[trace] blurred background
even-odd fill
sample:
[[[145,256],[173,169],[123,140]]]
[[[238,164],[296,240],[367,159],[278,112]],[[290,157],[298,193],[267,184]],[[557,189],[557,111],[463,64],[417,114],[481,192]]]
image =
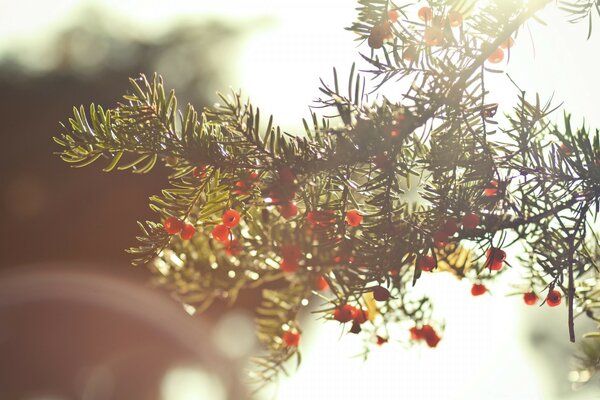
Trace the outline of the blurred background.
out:
[[[192,317],[165,292],[148,287],[148,272],[131,266],[123,249],[135,244],[136,221],[152,218],[146,199],[165,185],[165,173],[159,168],[145,176],[102,172],[97,168],[71,169],[56,156],[52,138],[71,115],[72,107],[93,102],[111,108],[128,89],[128,77],[158,72],[164,76],[167,87],[175,88],[181,104],[190,101],[198,109],[217,100],[214,92],[241,88],[252,100],[292,133],[300,131],[300,120],[318,95],[319,77],[330,79],[333,65],[345,76],[363,48],[345,28],[353,22],[355,4],[348,0],[306,1],[244,0],[200,1],[109,0],[0,0],[0,135],[3,149],[0,166],[0,399],[15,400],[128,399],[172,400],[249,398],[240,380],[247,357],[259,350],[253,337],[253,310],[258,294],[246,292],[235,310],[217,306],[204,315]],[[568,341],[565,309],[526,308],[505,284],[492,289],[493,295],[472,299],[468,284],[438,273],[418,288],[435,294],[438,315],[446,318],[447,328],[438,349],[412,348],[393,343],[373,350],[367,363],[358,357],[363,345],[358,337],[341,336],[338,324],[314,322],[307,311],[302,342],[303,363],[298,373],[254,397],[258,399],[367,399],[587,399],[600,397],[597,381],[581,386],[569,371],[574,347]],[[586,41],[587,25],[570,25],[562,14],[547,9],[543,16],[550,26],[532,23],[520,32],[505,69],[522,89],[556,99],[579,120],[600,127],[596,98],[600,85],[596,77],[598,36]],[[490,100],[500,103],[500,113],[508,111],[515,101],[515,89],[500,75],[489,80]],[[516,267],[502,281],[519,282],[519,271]],[[391,98],[399,96],[389,84],[383,91]],[[579,320],[579,333],[594,326]]]

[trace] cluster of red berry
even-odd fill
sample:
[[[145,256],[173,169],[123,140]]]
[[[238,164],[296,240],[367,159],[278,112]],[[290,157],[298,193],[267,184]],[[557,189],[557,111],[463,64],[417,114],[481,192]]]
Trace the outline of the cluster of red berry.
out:
[[[431,325],[426,324],[419,328],[415,326],[410,329],[410,335],[412,340],[416,341],[420,341],[425,340],[425,341],[429,347],[436,347],[441,339],[435,330]]]
[[[194,226],[179,219],[171,216],[164,221],[163,226],[166,232],[170,235],[180,234],[180,237],[184,240],[190,240],[194,235],[196,231]]]

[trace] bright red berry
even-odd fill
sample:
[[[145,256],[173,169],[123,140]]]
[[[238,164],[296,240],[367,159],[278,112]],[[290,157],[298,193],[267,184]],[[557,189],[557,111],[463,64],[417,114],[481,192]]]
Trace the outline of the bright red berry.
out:
[[[327,281],[323,275],[318,275],[315,280],[315,289],[319,291],[324,291],[328,289],[329,287],[329,285]]]
[[[240,214],[235,210],[231,209],[226,211],[223,215],[222,220],[224,225],[229,228],[233,228],[233,227],[237,226],[240,220]]]
[[[437,266],[435,258],[432,256],[422,255],[418,255],[417,257],[416,264],[417,268],[418,268],[423,271],[432,271]]]
[[[393,23],[394,23],[398,20],[399,16],[398,11],[396,10],[389,10],[388,13],[388,20]]]
[[[388,289],[382,286],[375,286],[372,291],[374,299],[381,302],[386,301],[390,298],[390,293]]]
[[[189,240],[193,237],[196,232],[196,230],[194,226],[186,223],[183,227],[180,234],[181,239],[185,240]]]
[[[525,304],[529,305],[533,305],[537,303],[538,297],[535,293],[536,292],[530,291],[532,292],[524,293],[523,298]]]
[[[363,217],[358,210],[351,210],[346,213],[346,221],[350,226],[355,227],[359,226],[362,223]]]
[[[481,219],[477,214],[473,213],[469,213],[462,217],[462,224],[465,230],[470,230],[474,229],[480,224],[481,220]]]
[[[283,204],[279,206],[279,210],[281,215],[283,218],[288,219],[295,217],[298,213],[298,209],[297,205],[293,202],[289,202]]]
[[[487,292],[487,288],[484,286],[486,285],[474,283],[471,289],[471,294],[474,296],[480,296],[486,293]]]
[[[504,58],[504,52],[501,48],[497,48],[495,51],[490,54],[487,60],[491,63],[492,63],[496,64],[501,62]]]
[[[355,308],[354,311],[353,320],[355,323],[362,324],[366,322],[369,318],[368,310]]]
[[[558,306],[561,302],[561,297],[562,297],[560,292],[556,290],[550,290],[548,294],[546,300],[546,304],[551,307],[555,307]]]
[[[173,235],[178,233],[183,229],[184,223],[180,220],[177,218],[170,216],[172,217],[168,217],[163,223],[163,226],[165,230],[169,235]]]
[[[498,192],[498,182],[495,180],[493,180],[485,187],[484,192],[484,196],[489,197],[493,197],[497,196]]]
[[[295,272],[299,269],[299,265],[297,260],[289,259],[285,259],[285,258],[281,261],[280,265],[280,269],[284,272],[291,273]]]
[[[300,338],[300,334],[296,332],[286,331],[282,334],[282,338],[281,336],[283,342],[286,347],[297,347],[299,344]]]
[[[412,340],[420,340],[424,338],[423,335],[422,329],[415,327],[410,328],[410,335]]]
[[[421,331],[422,336],[425,340],[428,346],[433,348],[437,346],[437,345],[441,339],[438,335],[437,333],[432,326],[428,325],[424,325]]]
[[[230,231],[228,227],[222,224],[220,224],[215,226],[211,233],[213,238],[218,241],[225,242],[229,240]]]
[[[489,248],[486,253],[487,258],[486,265],[492,270],[498,270],[502,269],[503,264],[506,259],[506,255],[505,251],[494,247]]]
[[[355,307],[352,306],[348,304],[345,304],[336,308],[334,311],[333,316],[336,321],[343,323],[351,321],[353,319]]]

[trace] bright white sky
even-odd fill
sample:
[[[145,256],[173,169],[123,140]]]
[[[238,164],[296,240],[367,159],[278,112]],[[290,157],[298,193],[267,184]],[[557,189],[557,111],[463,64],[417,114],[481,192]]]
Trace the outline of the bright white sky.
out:
[[[524,336],[530,329],[553,330],[558,342],[567,346],[566,309],[524,309],[520,299],[504,297],[506,290],[494,290],[496,295],[472,299],[467,282],[460,283],[449,277],[439,276],[424,279],[420,285],[437,289],[438,314],[447,318],[447,329],[439,348],[431,351],[425,348],[406,351],[399,345],[392,344],[376,350],[368,363],[349,357],[359,352],[359,341],[346,336],[339,340],[339,330],[335,323],[307,326],[303,340],[304,362],[299,373],[281,383],[278,399],[285,400],[314,398],[345,399],[427,399],[486,400],[525,399],[531,400],[579,398],[556,393],[552,381],[565,379],[566,367],[560,364],[560,371],[547,366],[547,360],[531,349]],[[331,78],[331,67],[337,66],[339,71],[348,71],[352,62],[359,60],[352,34],[343,30],[354,18],[354,4],[348,0],[305,0],[301,1],[269,0],[169,0],[0,0],[0,53],[9,46],[34,44],[47,32],[56,29],[84,5],[100,4],[129,19],[142,33],[155,34],[182,19],[203,19],[216,16],[236,21],[247,21],[265,15],[275,18],[276,24],[257,28],[246,40],[244,48],[238,59],[239,74],[230,78],[232,88],[240,87],[267,113],[274,113],[278,121],[286,127],[300,129],[299,119],[308,115],[307,107],[318,94],[318,77]],[[600,32],[586,43],[586,25],[571,26],[560,17],[550,28],[530,23],[533,42],[528,31],[522,31],[512,52],[508,71],[523,89],[548,96],[554,93],[557,104],[562,101],[576,115],[600,126],[600,114],[597,110],[600,82],[596,79],[600,57],[597,51],[600,40]],[[497,79],[491,89],[490,101],[499,101],[502,111],[507,111],[515,101],[508,80]],[[548,14],[548,21],[556,20],[555,14]]]

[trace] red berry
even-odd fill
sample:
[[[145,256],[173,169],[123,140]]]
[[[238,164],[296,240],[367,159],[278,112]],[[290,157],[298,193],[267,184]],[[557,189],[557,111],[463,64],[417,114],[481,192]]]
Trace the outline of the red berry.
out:
[[[377,168],[382,170],[386,170],[392,167],[392,163],[390,159],[386,153],[378,153],[373,159],[373,163]]]
[[[436,347],[440,340],[441,340],[434,329],[429,325],[424,325],[422,329],[421,330],[422,335],[426,342],[429,347]]]
[[[382,337],[378,335],[376,337],[376,343],[379,347],[380,346],[388,342],[388,339]]]
[[[353,322],[351,328],[349,332],[355,334],[361,333],[362,329],[359,323],[354,321]]]
[[[561,294],[559,291],[555,290],[551,290],[548,294],[546,300],[546,304],[551,307],[555,307],[559,305],[561,302]]]
[[[427,22],[433,19],[433,13],[431,8],[429,7],[421,7],[418,12],[418,16],[422,21]]]
[[[353,320],[355,323],[362,324],[366,322],[369,318],[369,315],[367,310],[355,308],[354,311],[353,316]]]
[[[417,268],[418,268],[423,271],[432,271],[437,265],[434,257],[432,256],[420,255],[417,256],[416,264]]]
[[[498,248],[492,247],[487,250],[486,254],[487,258],[486,265],[492,270],[499,270],[501,269],[506,258],[506,252]]]
[[[412,327],[411,329],[410,327],[410,335],[412,340],[420,340],[424,338],[423,333],[421,329],[416,327]]]
[[[180,237],[184,240],[189,240],[193,237],[196,232],[196,230],[194,226],[190,224],[185,224],[180,234]]]
[[[453,236],[458,230],[458,225],[455,219],[451,218],[446,221],[441,230],[449,236]]]
[[[259,176],[258,172],[256,171],[252,171],[248,174],[248,178],[247,179],[252,182],[257,180]]]
[[[388,13],[388,20],[393,23],[394,23],[398,20],[399,16],[398,11],[396,10],[389,10]]]
[[[535,293],[535,292],[531,291],[533,292],[524,293],[523,298],[525,304],[529,305],[533,305],[537,303],[538,297]]]
[[[490,54],[487,60],[491,63],[495,63],[493,64],[500,63],[504,58],[504,52],[501,48],[497,48],[495,51]]]
[[[390,294],[389,290],[382,286],[378,286],[372,289],[374,290],[372,291],[374,299],[381,302],[389,300]]]
[[[178,233],[183,229],[184,223],[180,220],[177,218],[170,216],[172,217],[168,217],[163,223],[163,226],[165,230],[168,234],[173,235]]]
[[[297,260],[292,260],[286,259],[284,258],[280,264],[280,269],[284,272],[291,273],[295,272],[299,269],[299,265]]]
[[[327,281],[323,275],[318,275],[315,280],[315,289],[319,291],[324,291],[328,289],[329,287],[329,285]]]
[[[484,190],[484,196],[489,197],[493,197],[497,196],[498,192],[498,183],[496,180],[492,180],[486,187]]]
[[[283,342],[286,347],[297,347],[299,344],[300,338],[300,334],[296,332],[286,331],[282,334],[282,338],[281,336]]]
[[[444,247],[448,242],[448,235],[446,232],[442,231],[438,231],[433,234],[433,238],[434,242],[437,247]]]
[[[211,233],[213,238],[218,241],[225,242],[229,240],[230,231],[228,227],[222,224],[220,224],[215,226]]]
[[[280,205],[279,208],[280,213],[283,218],[288,219],[295,217],[298,213],[298,209],[297,205],[293,202],[291,202]]]
[[[333,316],[336,321],[343,323],[351,321],[353,319],[355,307],[354,307],[350,305],[346,304],[336,308],[334,311]]]
[[[457,27],[463,24],[463,17],[461,13],[457,11],[453,10],[451,10],[448,14],[448,20],[451,27]]]
[[[487,292],[487,288],[482,284],[480,284],[474,283],[471,289],[471,294],[474,296],[479,296],[484,294]]]
[[[363,217],[358,210],[351,210],[346,213],[346,221],[350,226],[355,227],[359,226],[362,223]]]
[[[251,184],[244,180],[239,180],[241,181],[237,181],[234,185],[235,187],[234,193],[237,195],[248,195],[251,189]]]
[[[226,211],[223,215],[222,220],[224,225],[229,228],[233,228],[233,227],[237,226],[240,220],[240,214],[235,210],[231,209]]]
[[[464,228],[465,229],[470,230],[474,229],[480,224],[481,220],[481,219],[477,214],[473,213],[469,213],[462,217],[462,224]]]

